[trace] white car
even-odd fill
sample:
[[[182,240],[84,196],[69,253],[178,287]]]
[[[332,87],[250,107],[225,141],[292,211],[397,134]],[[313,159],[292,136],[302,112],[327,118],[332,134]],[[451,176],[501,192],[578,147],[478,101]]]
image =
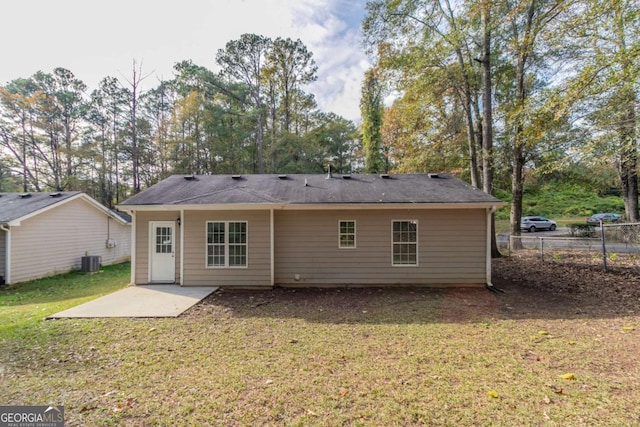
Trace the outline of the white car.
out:
[[[557,223],[544,217],[536,216],[521,217],[521,223],[520,228],[529,232],[535,232],[541,230],[547,230],[554,231],[557,227]]]

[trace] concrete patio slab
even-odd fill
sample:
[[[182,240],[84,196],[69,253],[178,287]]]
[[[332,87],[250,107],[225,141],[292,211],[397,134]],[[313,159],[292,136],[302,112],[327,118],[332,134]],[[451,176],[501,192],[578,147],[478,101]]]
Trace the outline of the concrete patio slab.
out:
[[[147,317],[176,317],[218,289],[217,287],[183,287],[175,285],[139,285],[126,288],[50,316],[47,319],[72,318]]]

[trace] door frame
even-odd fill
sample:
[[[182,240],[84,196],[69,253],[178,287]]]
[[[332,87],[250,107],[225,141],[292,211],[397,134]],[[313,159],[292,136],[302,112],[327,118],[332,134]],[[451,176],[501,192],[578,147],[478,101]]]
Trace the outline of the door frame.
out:
[[[148,246],[148,283],[175,283],[176,267],[175,263],[176,249],[176,225],[174,221],[159,220],[161,221],[149,221]],[[153,269],[154,265],[153,261],[155,250],[154,251],[155,239],[155,234],[157,226],[167,227],[171,228],[172,246],[172,253],[171,253],[173,262],[171,263],[172,277],[171,279],[163,280],[153,280]]]

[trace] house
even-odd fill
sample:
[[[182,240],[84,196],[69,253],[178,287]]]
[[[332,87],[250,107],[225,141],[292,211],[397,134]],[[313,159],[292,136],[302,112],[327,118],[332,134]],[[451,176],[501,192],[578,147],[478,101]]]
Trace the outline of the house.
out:
[[[123,202],[118,208],[132,214],[132,264],[131,283],[177,283],[184,286],[266,287],[283,286],[487,285],[491,280],[490,237],[490,217],[495,208],[504,205],[499,200],[450,175],[441,174],[381,175],[364,174],[339,176],[330,175],[228,175],[172,176]]]
[[[84,256],[97,256],[103,265],[124,262],[130,258],[131,225],[127,218],[108,209],[84,193],[78,192],[55,192],[49,193],[40,192],[36,193],[0,193],[0,275],[5,284],[16,283],[79,269]]]

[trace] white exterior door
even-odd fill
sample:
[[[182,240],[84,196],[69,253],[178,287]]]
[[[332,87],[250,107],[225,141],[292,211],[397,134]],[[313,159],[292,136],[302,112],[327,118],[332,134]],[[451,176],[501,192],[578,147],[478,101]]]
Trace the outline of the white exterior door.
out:
[[[175,226],[174,222],[168,221],[154,221],[150,223],[150,248],[149,252],[150,256],[149,262],[150,276],[150,282],[154,282],[175,283]]]

